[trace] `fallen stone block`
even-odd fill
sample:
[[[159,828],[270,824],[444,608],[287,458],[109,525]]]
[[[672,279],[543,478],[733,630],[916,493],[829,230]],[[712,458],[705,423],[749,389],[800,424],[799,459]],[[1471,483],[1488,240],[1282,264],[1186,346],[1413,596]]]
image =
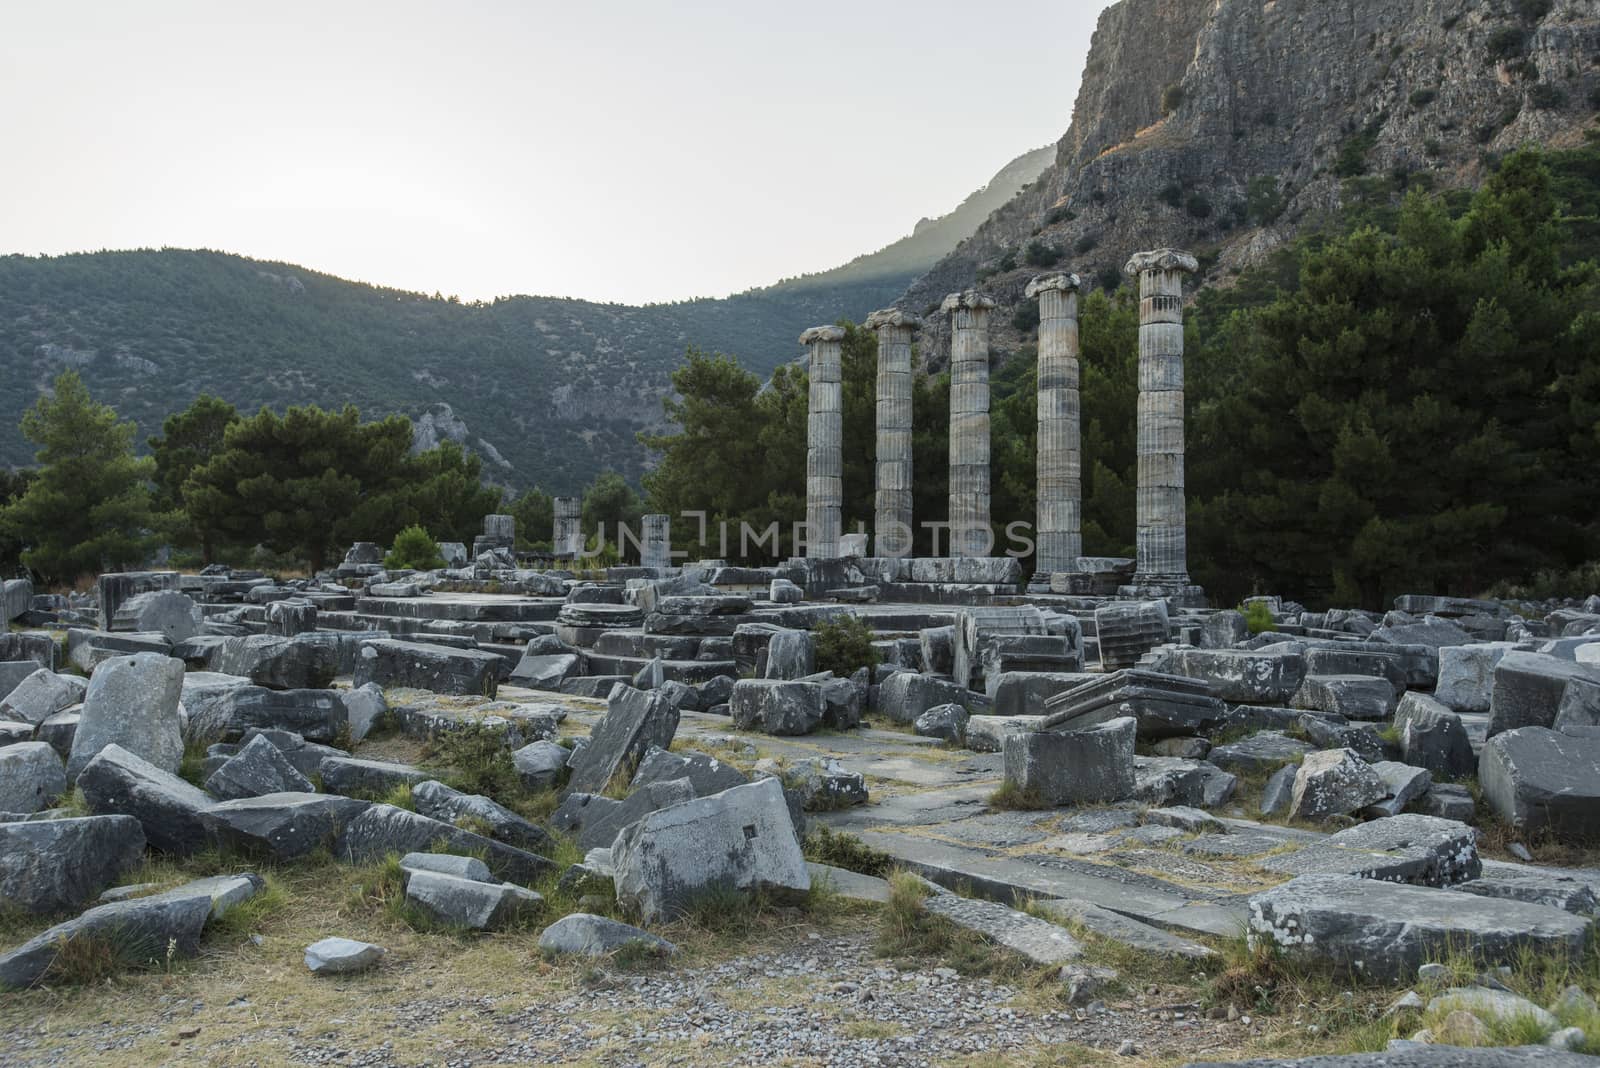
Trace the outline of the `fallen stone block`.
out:
[[[1234,773],[1249,774],[1275,771],[1286,764],[1297,764],[1314,749],[1311,745],[1276,731],[1261,731],[1240,740],[1211,748],[1206,758],[1210,763]]]
[[[469,825],[495,839],[524,850],[543,855],[550,853],[557,846],[547,832],[489,797],[461,792],[434,780],[428,780],[414,785],[411,795],[416,811],[424,816],[458,826]]]
[[[757,776],[772,775],[780,779],[786,791],[799,797],[802,810],[807,812],[834,811],[868,803],[868,791],[862,775],[847,770],[836,760],[820,757],[806,757],[780,765],[769,758],[758,762],[755,769]]]
[[[1470,741],[1459,717],[1442,703],[1423,694],[1408,693],[1399,701],[1394,724],[1400,735],[1400,749],[1406,762],[1424,768],[1437,775],[1456,777],[1471,774],[1476,764]]]
[[[1237,787],[1237,777],[1207,762],[1163,757],[1136,757],[1134,761],[1135,783],[1133,797],[1148,805],[1157,807],[1174,805],[1213,808],[1225,803],[1232,797]]]
[[[949,681],[912,672],[897,672],[879,685],[877,709],[894,723],[910,724],[930,708],[952,703],[968,705],[973,696],[972,692]]]
[[[1281,705],[1295,695],[1306,675],[1306,659],[1301,655],[1226,649],[1178,649],[1168,658],[1167,669],[1174,674],[1205,680],[1216,697],[1233,703]]]
[[[492,883],[497,882],[484,862],[475,857],[441,853],[409,853],[400,858],[400,866],[403,880],[409,880],[412,874],[419,871],[445,874],[477,882]]]
[[[162,893],[95,906],[75,918],[48,929],[21,946],[0,957],[0,987],[22,990],[49,978],[50,971],[63,947],[80,939],[105,940],[118,963],[128,967],[159,965],[176,957],[187,957],[197,952],[202,932],[216,905],[217,880],[210,879]]]
[[[75,676],[58,674],[39,667],[28,675],[0,701],[0,720],[24,723],[35,726],[57,712],[83,702],[88,680]]]
[[[69,782],[74,780],[85,765],[107,745],[116,744],[169,772],[177,772],[183,754],[184,742],[178,711],[184,667],[182,661],[150,652],[109,659],[96,670],[88,685],[66,770]]]
[[[1079,729],[1124,716],[1133,716],[1138,722],[1140,737],[1154,741],[1170,737],[1202,735],[1229,721],[1232,716],[1228,705],[1211,694],[1209,681],[1141,669],[1127,669],[1093,679],[1047,701],[1044,729]]]
[[[372,804],[359,813],[340,830],[334,845],[334,856],[356,863],[365,863],[380,859],[387,854],[427,851],[441,843],[446,850],[462,853],[481,852],[491,871],[500,878],[525,885],[533,883],[555,868],[553,862],[536,854],[416,813],[385,804]]]
[[[1296,818],[1308,820],[1323,820],[1332,816],[1352,813],[1382,799],[1386,794],[1386,789],[1381,779],[1368,763],[1350,748],[1313,752],[1305,757],[1297,774],[1291,800],[1291,812]]]
[[[458,649],[440,645],[384,639],[362,640],[352,684],[359,687],[373,682],[384,688],[409,687],[428,690],[435,693],[456,695],[479,694],[494,698],[497,689],[501,659],[497,654],[475,649]]]
[[[525,654],[512,670],[508,681],[529,689],[559,692],[565,682],[581,672],[583,663],[581,655],[572,652],[537,655]]]
[[[320,775],[323,789],[328,792],[347,796],[374,799],[385,797],[400,787],[419,783],[429,778],[429,773],[413,766],[390,762],[346,757],[327,757],[320,763]]]
[[[1337,715],[1356,720],[1387,720],[1393,715],[1398,699],[1388,679],[1359,675],[1321,676],[1307,675],[1291,701],[1294,707]]]
[[[1250,898],[1249,938],[1252,944],[1272,944],[1292,959],[1320,961],[1390,983],[1410,980],[1422,963],[1462,951],[1488,964],[1513,963],[1519,951],[1574,956],[1581,953],[1588,930],[1587,920],[1555,908],[1481,897],[1452,890],[1395,883],[1374,894],[1371,881],[1348,875],[1305,875]]]
[[[120,815],[135,818],[143,829],[143,838],[151,847],[167,854],[183,856],[203,849],[209,840],[204,815],[216,802],[212,797],[183,779],[114,744],[106,746],[80,773],[77,784],[90,811],[98,815]]]
[[[355,745],[365,739],[372,729],[389,711],[387,700],[380,686],[369,684],[352,689],[339,695],[345,707],[345,721],[348,727],[350,742]]]
[[[1561,872],[1519,865],[1492,862],[1485,865],[1480,875],[1452,888],[1480,896],[1548,906],[1591,918],[1600,913],[1600,897],[1594,884]]]
[[[1048,671],[1004,671],[997,674],[985,674],[986,689],[991,699],[994,715],[1003,717],[1026,716],[1043,716],[1048,701],[1093,678],[1087,674],[1076,672]]]
[[[1445,647],[1439,651],[1439,674],[1434,696],[1437,701],[1457,712],[1488,712],[1491,706],[1495,669],[1505,654],[1516,647],[1513,642],[1489,642]]]
[[[1493,735],[1486,743],[1479,759],[1479,780],[1485,802],[1500,817],[1527,834],[1550,829],[1563,836],[1585,839],[1600,838],[1600,737],[1581,737],[1540,727],[1525,727]]]
[[[966,723],[965,745],[976,752],[993,753],[1001,752],[1005,737],[1013,734],[1032,733],[1039,731],[1044,720],[1043,716],[993,716],[977,715],[969,717]]]
[[[1504,654],[1494,669],[1494,685],[1490,708],[1489,736],[1528,726],[1553,727],[1569,679],[1600,681],[1600,669],[1542,654],[1512,650]]]
[[[694,799],[695,792],[688,779],[678,779],[651,783],[631,792],[615,806],[589,807],[584,810],[584,817],[577,830],[576,839],[580,848],[587,850],[593,848],[610,848],[620,832],[653,812]]]
[[[942,917],[959,927],[979,934],[989,941],[1022,956],[1033,964],[1047,966],[1061,965],[1082,956],[1083,946],[1063,927],[994,902],[949,894],[933,896],[924,900],[924,908],[931,914]]]
[[[619,901],[649,921],[678,915],[703,893],[715,889],[730,889],[750,893],[760,890],[779,896],[800,896],[809,891],[810,880],[779,781],[769,778],[654,812],[619,834],[611,850]]]
[[[826,711],[822,688],[817,683],[768,679],[744,679],[734,685],[730,702],[730,711],[734,725],[741,730],[752,730],[779,736],[797,736],[811,733],[822,725]]]
[[[1408,670],[1400,652],[1365,643],[1340,643],[1326,645],[1308,645],[1305,650],[1306,674],[1317,676],[1366,676],[1387,679],[1397,698],[1406,691],[1408,683]]]
[[[553,955],[572,954],[591,957],[607,956],[625,948],[635,949],[651,955],[670,956],[679,952],[673,944],[644,930],[603,917],[584,913],[573,913],[559,919],[542,931],[538,946],[542,953]]]
[[[145,838],[137,820],[122,814],[0,824],[0,900],[24,912],[41,915],[73,909],[94,900],[106,887],[143,861]],[[0,967],[0,982],[8,981]]]
[[[476,930],[498,928],[540,906],[544,900],[538,893],[510,883],[486,883],[436,871],[414,870],[406,882],[405,891],[406,900],[436,922],[454,927]]]
[[[1407,814],[1376,820],[1347,829],[1293,852],[1272,854],[1258,861],[1262,869],[1286,875],[1346,874],[1379,881],[1428,886],[1447,886],[1477,878],[1483,869],[1476,847],[1476,830],[1462,823],[1418,814]]]
[[[298,859],[321,847],[332,845],[344,827],[371,805],[369,801],[332,795],[307,793],[279,793],[218,803],[204,812],[201,818],[209,834],[225,847],[284,861]]]
[[[208,666],[215,673],[248,677],[256,685],[279,690],[304,689],[326,689],[339,672],[339,650],[316,634],[304,634],[293,637],[254,635],[228,638],[215,648]]]
[[[749,778],[735,767],[712,756],[700,753],[676,753],[654,747],[645,755],[632,781],[631,788],[635,790],[652,783],[686,778],[693,788],[695,797],[704,797],[750,782]]]
[[[47,743],[35,741],[22,741],[0,747],[0,812],[31,814],[48,808],[68,791],[62,759]]]
[[[566,788],[573,792],[600,793],[615,778],[620,776],[629,782],[650,746],[668,749],[679,724],[679,714],[658,694],[618,685],[609,696],[607,713],[592,731],[588,743],[570,757],[568,766],[572,771]]]
[[[537,792],[552,789],[558,786],[565,775],[567,764],[572,755],[571,751],[553,741],[539,740],[512,751],[513,765],[521,782],[528,790]]]
[[[205,780],[206,790],[221,801],[286,792],[315,792],[316,786],[293,766],[280,749],[259,734],[227,760]]]
[[[1084,730],[1007,736],[1002,749],[1006,780],[1028,794],[1035,794],[1049,806],[1120,801],[1132,797],[1135,789],[1134,757],[1137,723],[1129,716]]]
[[[970,717],[966,709],[959,704],[947,704],[932,708],[918,717],[913,725],[914,732],[919,736],[935,738],[948,742],[959,744],[965,739],[967,721]]]
[[[327,689],[274,689],[253,685],[224,688],[206,703],[202,719],[191,719],[190,735],[199,738],[235,738],[252,729],[293,732],[313,741],[329,742],[341,736],[348,725],[348,711],[342,695]]]
[[[386,954],[386,950],[376,945],[338,937],[324,938],[305,949],[304,958],[307,968],[315,975],[333,975],[350,974],[368,970],[378,965]]]

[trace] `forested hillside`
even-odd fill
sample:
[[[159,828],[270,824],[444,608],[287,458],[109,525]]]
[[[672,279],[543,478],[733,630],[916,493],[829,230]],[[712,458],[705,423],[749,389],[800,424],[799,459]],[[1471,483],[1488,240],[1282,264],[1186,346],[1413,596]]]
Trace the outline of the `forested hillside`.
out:
[[[950,215],[919,223],[913,235],[837,269],[724,298],[641,307],[523,296],[476,303],[368,286],[296,267],[210,251],[165,250],[0,258],[0,368],[10,388],[0,392],[0,466],[31,464],[34,454],[16,429],[22,413],[61,369],[77,369],[94,394],[149,433],[204,391],[249,410],[312,403],[331,408],[354,402],[367,415],[420,414],[437,404],[451,406],[445,429],[484,456],[487,476],[509,486],[576,492],[602,470],[615,469],[637,482],[647,460],[635,432],[658,424],[668,377],[689,345],[739,354],[745,366],[763,376],[800,353],[794,340],[803,329],[844,316],[856,318],[893,302],[913,280],[1049,164],[1050,150],[1040,149],[1015,160]]]

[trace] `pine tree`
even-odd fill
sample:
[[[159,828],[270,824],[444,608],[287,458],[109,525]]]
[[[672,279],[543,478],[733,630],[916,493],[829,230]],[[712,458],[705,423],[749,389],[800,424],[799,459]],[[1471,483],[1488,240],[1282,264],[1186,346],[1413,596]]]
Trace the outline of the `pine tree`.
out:
[[[51,395],[41,397],[22,419],[22,432],[39,447],[36,458],[41,466],[23,494],[0,512],[0,523],[8,537],[25,546],[21,554],[22,563],[51,583],[71,582],[82,576],[141,564],[150,547],[151,501],[147,481],[155,471],[153,461],[133,455],[137,426],[120,420],[112,408],[94,401],[76,371],[67,371],[56,378]]]

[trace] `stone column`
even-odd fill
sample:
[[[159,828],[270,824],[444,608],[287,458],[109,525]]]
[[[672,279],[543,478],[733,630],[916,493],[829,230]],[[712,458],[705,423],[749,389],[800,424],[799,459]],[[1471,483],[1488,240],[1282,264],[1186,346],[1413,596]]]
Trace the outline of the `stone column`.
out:
[[[940,310],[950,314],[952,332],[949,449],[949,516],[952,557],[989,556],[993,549],[990,521],[990,416],[988,320],[995,301],[973,290],[947,295]]]
[[[798,340],[809,349],[809,402],[808,413],[806,557],[816,559],[837,558],[842,524],[842,368],[841,343],[845,335],[841,327],[823,326],[806,330]]]
[[[1134,255],[1124,270],[1140,277],[1139,389],[1137,427],[1137,458],[1138,466],[1135,588],[1180,590],[1189,586],[1186,553],[1186,509],[1184,463],[1183,276],[1199,269],[1196,259],[1186,252],[1164,249]]]
[[[641,517],[641,566],[646,568],[665,569],[671,567],[670,516],[666,514],[648,514]]]
[[[1040,298],[1037,377],[1036,572],[1046,575],[1074,571],[1082,551],[1081,521],[1082,497],[1078,299],[1079,276],[1059,273],[1033,278],[1026,290],[1026,296]]]
[[[583,549],[581,530],[581,499],[576,497],[554,497],[553,502],[554,524],[552,545],[554,556],[566,558],[576,557]]]
[[[875,556],[889,558],[908,557],[912,551],[913,511],[912,333],[921,326],[920,318],[892,307],[869,314],[864,325],[877,331],[878,349],[876,388],[876,443]]]

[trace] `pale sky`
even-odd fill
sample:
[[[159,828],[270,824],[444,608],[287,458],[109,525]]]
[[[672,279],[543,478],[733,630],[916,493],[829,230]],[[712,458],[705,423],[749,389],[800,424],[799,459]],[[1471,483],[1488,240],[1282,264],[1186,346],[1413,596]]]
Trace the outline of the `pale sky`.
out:
[[[275,0],[265,3],[0,0],[0,254],[170,246],[211,248],[290,263],[358,280],[473,299],[521,292],[635,303],[724,294],[833,266],[902,237],[920,217],[947,213],[1010,159],[1065,133],[1101,0],[1001,0],[997,3],[759,0],[423,3]]]

